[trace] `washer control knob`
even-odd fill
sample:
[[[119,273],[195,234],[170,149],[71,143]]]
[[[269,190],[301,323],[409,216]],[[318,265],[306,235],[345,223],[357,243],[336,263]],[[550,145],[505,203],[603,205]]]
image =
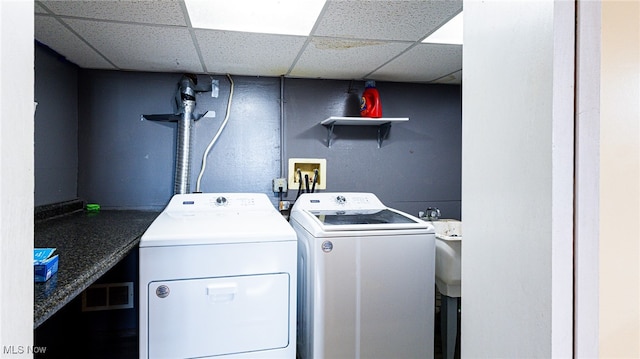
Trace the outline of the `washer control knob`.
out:
[[[218,206],[222,206],[226,205],[228,201],[227,201],[226,197],[221,196],[216,198],[216,205]]]
[[[339,194],[336,198],[336,202],[339,204],[344,204],[346,202],[346,198],[344,196],[340,195]]]

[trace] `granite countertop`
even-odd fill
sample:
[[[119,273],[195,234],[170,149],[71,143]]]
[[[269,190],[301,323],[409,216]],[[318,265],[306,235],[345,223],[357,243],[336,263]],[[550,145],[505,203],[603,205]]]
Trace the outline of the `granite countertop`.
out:
[[[36,328],[104,274],[127,255],[138,244],[142,235],[160,212],[127,210],[101,210],[95,213],[80,209],[71,213],[60,215],[47,219],[36,219],[34,231],[34,248],[55,247],[59,258],[59,270],[46,283],[35,283],[34,297],[34,328]]]

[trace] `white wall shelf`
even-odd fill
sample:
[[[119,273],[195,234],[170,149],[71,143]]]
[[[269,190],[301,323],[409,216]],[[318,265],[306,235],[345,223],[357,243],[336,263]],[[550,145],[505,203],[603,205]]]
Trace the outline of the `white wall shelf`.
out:
[[[331,147],[333,134],[335,126],[374,126],[378,127],[378,134],[377,138],[378,144],[378,148],[381,148],[383,140],[387,137],[392,123],[397,122],[405,122],[409,120],[409,118],[378,118],[356,117],[338,117],[332,116],[320,122],[320,124],[327,127],[328,132],[327,143],[329,148]]]

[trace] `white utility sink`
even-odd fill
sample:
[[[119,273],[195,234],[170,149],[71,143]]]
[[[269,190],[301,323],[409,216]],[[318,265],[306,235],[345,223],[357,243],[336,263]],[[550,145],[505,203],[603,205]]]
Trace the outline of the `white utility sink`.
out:
[[[461,255],[462,233],[462,222],[454,219],[440,219],[429,222],[435,227],[436,246],[435,265],[435,275],[437,289],[442,294],[451,297],[461,297]]]
[[[429,221],[435,228],[436,245],[435,266],[435,276],[436,286],[441,295],[441,306],[440,310],[443,358],[448,359],[454,359],[456,339],[458,332],[457,324],[458,318],[459,297],[461,297],[461,256],[462,234],[462,222],[454,219],[441,219]]]

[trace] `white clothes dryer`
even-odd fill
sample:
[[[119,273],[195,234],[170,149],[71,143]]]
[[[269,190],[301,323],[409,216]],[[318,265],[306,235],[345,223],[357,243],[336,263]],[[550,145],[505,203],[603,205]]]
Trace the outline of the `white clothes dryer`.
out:
[[[297,246],[296,234],[286,220],[275,208],[265,194],[245,193],[225,193],[175,194],[170,202],[141,237],[139,252],[140,302],[140,327],[139,346],[140,358],[296,358],[296,334],[295,329],[297,270],[296,266]]]
[[[433,226],[413,216],[385,206],[373,193],[328,193],[301,194],[291,210],[290,221],[298,236],[298,352],[301,359],[341,358],[433,358],[434,352],[435,240]]]

